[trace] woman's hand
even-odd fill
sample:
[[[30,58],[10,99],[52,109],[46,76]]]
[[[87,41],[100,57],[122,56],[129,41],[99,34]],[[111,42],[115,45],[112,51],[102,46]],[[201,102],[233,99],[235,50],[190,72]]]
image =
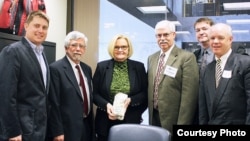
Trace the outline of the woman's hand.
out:
[[[131,98],[127,98],[124,103],[125,110],[126,108],[127,110],[127,108],[129,105],[131,101]]]
[[[109,102],[107,105],[107,113],[110,120],[117,120],[117,115],[115,114],[114,113],[113,107]]]

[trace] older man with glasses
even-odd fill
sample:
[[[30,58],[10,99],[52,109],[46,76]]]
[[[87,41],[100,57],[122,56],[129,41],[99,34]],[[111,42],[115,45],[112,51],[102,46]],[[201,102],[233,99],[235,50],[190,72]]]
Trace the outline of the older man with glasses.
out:
[[[164,20],[157,23],[155,27],[156,40],[160,48],[160,50],[153,54],[148,57],[148,94],[149,116],[149,124],[162,127],[172,132],[173,128],[173,125],[188,125],[192,123],[194,117],[195,111],[197,105],[198,93],[198,85],[199,79],[198,66],[194,54],[186,51],[179,48],[175,45],[175,39],[176,35],[175,30],[175,25],[169,21]]]

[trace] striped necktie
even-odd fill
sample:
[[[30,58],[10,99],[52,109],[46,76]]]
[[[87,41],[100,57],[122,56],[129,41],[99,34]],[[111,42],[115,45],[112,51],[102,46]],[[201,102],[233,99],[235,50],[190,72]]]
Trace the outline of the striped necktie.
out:
[[[220,79],[221,79],[222,73],[221,63],[221,59],[218,59],[216,62],[216,89],[218,87]]]

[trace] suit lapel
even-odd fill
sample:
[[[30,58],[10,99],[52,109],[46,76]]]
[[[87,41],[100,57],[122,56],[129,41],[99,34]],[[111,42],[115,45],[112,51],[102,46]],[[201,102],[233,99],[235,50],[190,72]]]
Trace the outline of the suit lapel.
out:
[[[160,76],[159,85],[161,83],[164,77],[166,77],[166,74],[165,76],[164,72],[166,68],[166,66],[172,66],[174,62],[175,62],[178,55],[178,51],[175,46],[172,50],[172,51],[169,56],[165,64],[164,65],[163,71]]]
[[[46,89],[47,95],[49,90],[50,76],[50,72],[48,63],[45,55],[44,52],[42,54],[44,59],[47,71],[47,81],[46,85],[47,84]]]
[[[92,80],[91,76],[88,74],[86,74],[90,71],[82,64],[84,63],[80,62],[80,65],[86,78],[87,78],[87,82],[89,91],[89,96],[91,101],[92,99],[92,93],[91,95],[92,85],[91,80]]]
[[[152,63],[151,61],[149,65],[153,67],[149,67],[154,69],[152,69],[153,78],[152,76],[153,80],[156,76],[158,64],[159,57],[160,55],[160,51],[158,52],[151,57],[152,59]]]
[[[132,63],[128,58],[128,70],[129,76],[130,86],[130,90],[133,90],[133,88],[135,85],[135,78],[136,80],[135,73],[135,65],[134,67]]]
[[[215,78],[215,69],[216,61],[214,61],[216,60],[212,61],[210,67],[207,67],[206,71],[204,72],[208,81],[205,83],[209,84],[209,85],[208,89],[209,93],[213,93],[211,96],[210,94],[210,99],[214,99],[214,92],[215,94],[216,92],[216,87],[214,82],[216,81]]]
[[[78,82],[77,81],[75,74],[66,56],[65,56],[63,60],[64,62],[64,71],[66,76],[75,88],[77,90],[77,94],[81,97],[82,100],[82,97]]]
[[[113,76],[111,75],[113,75],[114,61],[112,58],[111,62],[110,60],[106,67],[106,71],[105,69],[106,73],[105,78],[106,82],[105,85],[106,83],[106,88],[109,92],[109,94],[106,95],[110,95],[110,90],[111,83]]]
[[[213,111],[216,111],[217,106],[220,102],[221,99],[225,93],[224,91],[227,89],[228,82],[229,82],[232,76],[229,78],[227,78],[223,77],[223,73],[218,87],[216,90],[216,91],[213,104]],[[233,71],[236,65],[235,63],[237,59],[237,58],[234,57],[233,52],[229,57],[225,65],[223,72],[224,74],[224,71],[231,71],[231,76],[233,73]],[[214,71],[215,73],[215,68]]]

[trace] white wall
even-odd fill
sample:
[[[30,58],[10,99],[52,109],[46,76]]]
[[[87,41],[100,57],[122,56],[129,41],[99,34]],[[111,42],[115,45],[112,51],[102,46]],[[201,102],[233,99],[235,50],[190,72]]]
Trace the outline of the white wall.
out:
[[[66,35],[66,31],[67,5],[67,0],[44,0],[46,7],[46,12],[48,15],[50,19],[50,22],[48,34],[46,41],[55,42],[56,44],[56,61],[64,56],[65,56],[64,43],[64,39]]]

